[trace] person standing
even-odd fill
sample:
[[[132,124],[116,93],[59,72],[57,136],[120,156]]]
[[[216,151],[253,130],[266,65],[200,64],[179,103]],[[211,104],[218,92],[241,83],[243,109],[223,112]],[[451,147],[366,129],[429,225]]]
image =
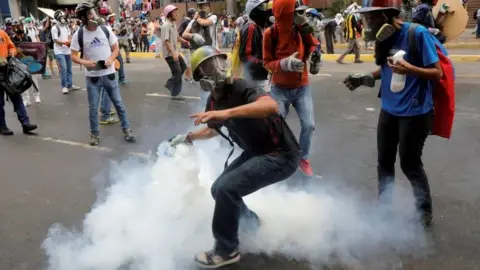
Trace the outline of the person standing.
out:
[[[184,77],[187,82],[193,83],[193,81],[191,69],[191,61],[190,57],[191,53],[190,49],[190,45],[185,43],[182,43],[181,48],[181,52],[185,59],[186,65],[185,75]],[[179,27],[178,32],[179,36],[182,37],[184,32],[192,19],[195,15],[196,11],[194,8],[190,8],[187,12],[187,16],[183,19]]]
[[[30,134],[33,130],[37,129],[37,125],[31,124],[26,109],[22,100],[21,94],[17,94],[13,95],[9,95],[8,97],[13,106],[16,113],[19,121],[22,125],[23,133]],[[9,57],[14,57],[17,52],[14,44],[7,33],[0,29],[0,58],[4,61]],[[6,95],[8,95],[5,90],[0,85],[0,134],[6,136],[14,135],[14,132],[7,127],[4,108]],[[2,81],[5,79],[1,78],[5,73],[6,66],[6,62],[0,62],[0,80]]]
[[[364,63],[360,58],[360,48],[359,44],[357,40],[357,33],[361,33],[361,29],[360,25],[357,21],[356,13],[358,14],[356,10],[356,3],[352,3],[351,7],[352,12],[348,14],[345,20],[346,26],[346,34],[348,45],[347,50],[341,55],[339,57],[336,61],[340,64],[344,64],[343,59],[349,54],[353,52],[355,54],[355,58],[354,63]]]
[[[33,96],[36,103],[40,103],[41,102],[40,93],[41,92],[37,91],[39,87],[38,80],[39,82],[39,75],[37,74],[31,74],[33,83],[37,86],[37,90],[33,85],[28,89],[24,92],[22,94],[23,104],[24,102],[25,107],[29,107],[31,104],[31,99],[30,92],[31,92]],[[15,35],[12,37],[12,41],[16,44],[24,42],[32,42],[32,40],[30,36],[26,35],[24,31],[24,27],[18,20],[14,20],[12,25]],[[18,48],[17,51],[22,52]]]
[[[91,133],[89,144],[93,146],[98,145],[100,141],[99,136],[98,111],[99,99],[102,89],[106,92],[109,98],[113,103],[121,122],[124,138],[128,142],[135,142],[136,139],[131,130],[130,125],[125,107],[123,103],[118,82],[115,77],[115,71],[114,62],[119,52],[118,41],[112,30],[107,27],[102,25],[98,26],[98,18],[94,9],[94,5],[90,3],[82,3],[77,5],[75,12],[78,18],[83,21],[83,26],[74,35],[72,39],[72,57],[73,61],[86,67],[85,72],[89,106],[89,116]],[[81,51],[84,52],[81,59],[78,54]]]
[[[169,5],[164,8],[165,20],[164,25],[163,23],[161,32],[162,38],[162,52],[165,59],[170,68],[172,75],[168,80],[165,85],[166,88],[170,90],[172,99],[173,98],[177,97],[180,93],[182,89],[182,76],[186,69],[186,64],[183,58],[177,51],[177,42],[180,42],[184,44],[188,44],[188,41],[180,37],[176,28],[177,12],[178,8],[173,5]]]
[[[182,36],[184,39],[189,40],[192,50],[194,50],[200,47],[205,45],[212,46],[218,49],[218,45],[217,41],[216,32],[217,16],[210,12],[210,5],[207,0],[197,0],[197,12],[193,19],[187,27]]]
[[[71,37],[71,33],[68,26],[68,22],[65,14],[62,10],[57,10],[54,15],[54,17],[57,23],[51,30],[52,38],[54,42],[54,53],[60,70],[61,80],[62,94],[68,94],[72,90],[76,90],[81,89],[72,83],[72,65],[70,45]]]
[[[46,43],[47,45],[47,59],[48,65],[50,69],[50,74],[48,74],[46,70],[44,76],[43,74],[44,79],[48,78],[53,75],[55,75],[54,67],[54,63],[55,57],[53,50],[54,44],[51,33],[52,26],[52,22],[50,18],[51,17],[47,17],[43,23],[43,28],[40,35],[40,39],[41,41]]]
[[[313,26],[306,26],[309,21],[304,14],[305,6],[296,8],[296,0],[275,0],[273,4],[273,14],[275,17],[275,22],[273,26],[265,30],[263,40],[263,58],[265,69],[272,71],[272,80],[271,93],[275,100],[279,103],[280,111],[283,117],[287,117],[289,111],[290,105],[293,105],[300,119],[301,129],[299,141],[302,154],[302,158],[299,164],[299,168],[304,175],[309,176],[313,176],[313,171],[310,164],[309,157],[312,136],[315,128],[314,111],[314,105],[310,88],[308,72],[306,62],[310,53],[318,48],[319,43],[313,36]]]
[[[153,30],[155,38],[155,53],[156,53],[155,57],[157,58],[161,58],[162,47],[161,30],[163,22],[160,16],[157,16],[155,21],[154,22],[154,30]]]

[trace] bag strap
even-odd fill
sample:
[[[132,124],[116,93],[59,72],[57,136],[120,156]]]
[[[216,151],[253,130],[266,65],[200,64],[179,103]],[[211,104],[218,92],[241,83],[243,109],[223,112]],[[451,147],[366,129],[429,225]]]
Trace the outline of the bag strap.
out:
[[[80,50],[80,58],[84,57],[83,56],[83,50],[84,42],[83,44],[84,32],[84,26],[81,26],[78,30],[78,39]],[[108,29],[105,25],[100,25],[100,27],[104,33],[107,38],[108,43],[109,42],[110,34],[109,30]],[[112,47],[110,46],[109,46],[110,48]]]
[[[414,59],[416,59],[418,54],[416,38],[416,28],[420,25],[416,23],[411,22],[408,29],[408,36],[407,41],[408,39],[409,50],[408,55],[409,53],[409,58]]]
[[[228,162],[232,155],[233,155],[235,147],[233,141],[220,130],[220,128],[216,127],[213,129],[221,136],[229,142],[229,143],[232,148],[225,162],[224,166],[225,170],[228,166]]]

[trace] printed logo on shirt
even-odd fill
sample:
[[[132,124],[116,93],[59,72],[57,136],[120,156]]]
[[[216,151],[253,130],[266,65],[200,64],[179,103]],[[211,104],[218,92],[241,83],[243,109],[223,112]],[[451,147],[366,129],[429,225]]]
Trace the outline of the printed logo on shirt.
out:
[[[91,43],[90,44],[90,48],[94,48],[103,46],[104,45],[102,41],[96,37],[95,37]]]

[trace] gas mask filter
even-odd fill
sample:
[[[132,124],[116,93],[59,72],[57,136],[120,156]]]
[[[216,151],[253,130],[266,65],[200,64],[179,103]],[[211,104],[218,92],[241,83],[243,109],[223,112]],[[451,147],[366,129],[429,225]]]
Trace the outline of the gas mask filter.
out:
[[[206,92],[210,92],[216,89],[222,89],[225,85],[227,81],[226,64],[226,60],[220,57],[213,57],[206,60],[199,66],[199,71],[202,77],[199,81],[202,90]]]
[[[91,29],[95,29],[98,25],[98,20],[99,18],[94,9],[90,9],[87,14],[87,27]]]
[[[362,32],[362,36],[365,41],[376,41],[383,42],[389,38],[395,33],[396,29],[391,25],[387,23],[388,19],[386,15],[382,12],[378,13],[379,12],[375,12],[371,14],[365,14],[362,18],[363,25],[365,26]]]
[[[299,7],[297,1],[296,5],[296,8],[294,14],[294,24],[298,27],[299,27],[301,33],[304,34],[310,34],[314,32],[314,28],[305,14],[306,8]]]

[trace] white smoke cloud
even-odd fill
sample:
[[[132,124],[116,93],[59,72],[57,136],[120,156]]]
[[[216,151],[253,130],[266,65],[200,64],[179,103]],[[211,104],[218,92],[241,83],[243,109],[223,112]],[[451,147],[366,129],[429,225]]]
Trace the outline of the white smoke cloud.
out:
[[[220,140],[198,143],[194,148],[179,146],[174,157],[161,156],[156,162],[146,163],[130,161],[113,166],[109,187],[99,192],[99,199],[85,218],[81,230],[70,229],[58,224],[52,225],[42,246],[46,253],[50,270],[89,270],[93,269],[110,270],[120,269],[139,270],[170,270],[194,268],[193,257],[195,253],[210,249],[213,245],[211,226],[214,202],[210,194],[210,185],[221,171],[229,149],[221,146]],[[427,242],[422,229],[410,222],[407,211],[397,211],[393,214],[364,200],[353,191],[316,185],[294,190],[283,184],[277,184],[246,197],[246,203],[261,217],[262,225],[258,231],[240,234],[242,253],[264,253],[270,255],[280,255],[317,264],[339,262],[351,265],[368,265],[367,269],[386,269],[385,263],[400,263],[399,256],[427,250]],[[164,145],[160,146],[160,154],[165,151]]]

